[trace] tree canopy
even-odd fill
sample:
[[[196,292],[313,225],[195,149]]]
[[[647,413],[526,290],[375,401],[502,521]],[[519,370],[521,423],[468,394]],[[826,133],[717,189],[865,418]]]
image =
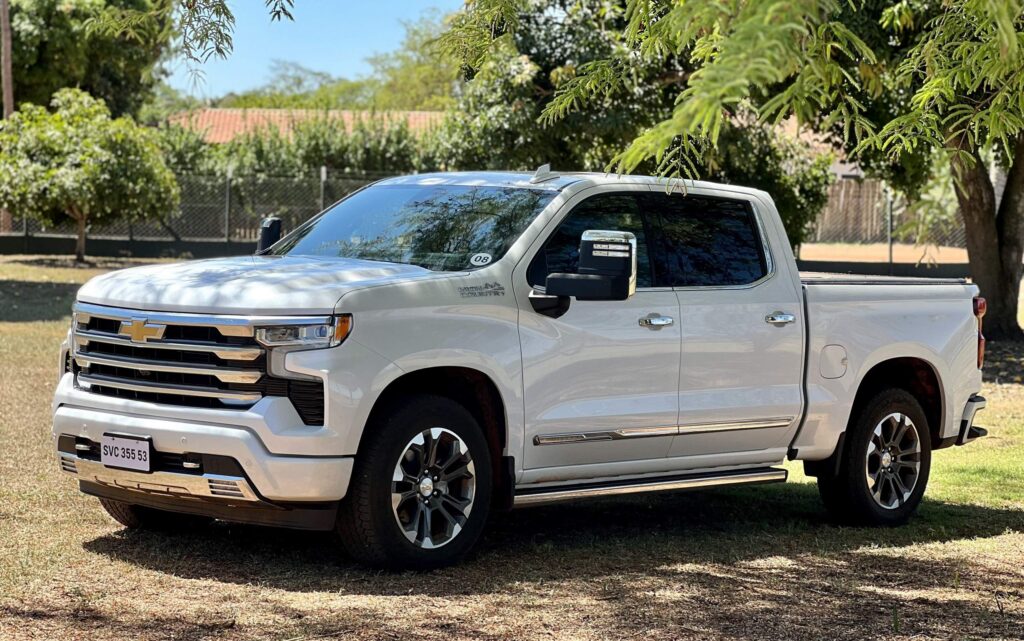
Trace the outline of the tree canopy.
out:
[[[154,11],[163,0],[11,0],[14,95],[16,101],[45,105],[56,91],[65,87],[77,87],[104,101],[115,115],[134,113],[145,100],[156,79],[158,62],[165,53],[171,40],[170,21],[154,21],[151,29],[131,35],[100,32],[91,28],[91,23],[105,11],[113,9],[129,9],[137,11]]]
[[[670,114],[635,137],[610,163],[610,168],[627,172],[653,161],[660,173],[697,176],[702,161],[718,145],[728,125],[747,113],[770,125],[792,116],[823,131],[836,131],[858,157],[916,172],[903,185],[919,185],[933,171],[929,165],[936,156],[948,162],[966,231],[972,276],[990,300],[987,326],[994,335],[1022,337],[1016,314],[1024,255],[1024,162],[1013,162],[1024,150],[1024,19],[1021,0],[906,0],[899,2],[820,0],[742,0],[728,3],[626,0],[622,46],[603,57],[578,66],[547,101],[540,121],[554,124],[627,87],[638,71],[653,62],[684,58],[691,70]],[[470,67],[484,69],[490,55],[524,29],[531,0],[471,0],[442,39],[444,49]],[[998,200],[982,156],[986,148],[1003,158],[1009,168],[1005,192]]]
[[[17,215],[33,217],[52,225],[68,217],[74,220],[78,229],[77,258],[84,261],[86,225],[123,217],[128,218],[158,217],[170,214],[178,203],[179,193],[175,177],[165,164],[154,131],[137,125],[130,117],[112,118],[104,103],[77,89],[63,89],[54,94],[50,111],[43,107],[26,103],[8,119],[0,121],[0,206]]]

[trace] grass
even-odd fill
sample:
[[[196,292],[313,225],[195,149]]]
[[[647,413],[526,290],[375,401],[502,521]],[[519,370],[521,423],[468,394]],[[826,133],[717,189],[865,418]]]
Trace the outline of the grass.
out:
[[[83,270],[61,260],[0,257],[0,640],[34,639],[439,639],[963,639],[1024,638],[1024,346],[994,344],[984,392],[990,402],[981,422],[991,429],[990,438],[936,454],[929,490],[918,517],[909,526],[893,529],[839,528],[827,522],[813,486],[794,465],[792,484],[607,500],[523,510],[496,518],[476,555],[463,565],[428,574],[380,574],[357,567],[342,557],[331,536],[224,524],[178,536],[123,531],[58,471],[49,437],[50,403],[57,372],[57,347],[68,326],[68,310],[76,287],[90,276],[125,263],[114,260]]]

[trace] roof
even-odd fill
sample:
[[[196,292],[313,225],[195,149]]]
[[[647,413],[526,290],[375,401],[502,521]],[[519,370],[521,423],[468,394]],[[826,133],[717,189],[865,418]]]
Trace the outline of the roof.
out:
[[[710,189],[755,195],[764,194],[760,190],[734,185],[682,179],[594,172],[560,172],[554,171],[552,177],[539,182],[531,182],[536,173],[531,172],[498,171],[478,171],[474,172],[445,172],[416,174],[396,177],[383,180],[380,184],[483,186],[492,187],[516,187],[560,191],[573,184],[584,183],[591,185],[650,185],[665,191],[671,184],[672,191],[683,192],[692,189]]]
[[[357,121],[374,119],[396,122],[404,121],[412,133],[416,134],[424,132],[438,125],[443,117],[443,112],[419,111],[371,111],[292,109],[202,108],[172,115],[168,118],[169,122],[201,133],[205,141],[211,143],[226,143],[241,135],[272,128],[285,135],[289,135],[292,125],[297,122],[320,119],[339,120],[349,132]]]

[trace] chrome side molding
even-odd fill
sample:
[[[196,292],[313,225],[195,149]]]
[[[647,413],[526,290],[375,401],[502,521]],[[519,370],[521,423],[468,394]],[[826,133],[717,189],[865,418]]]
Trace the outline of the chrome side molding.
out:
[[[686,424],[679,426],[662,426],[627,428],[597,431],[539,435],[535,436],[533,440],[534,445],[553,445],[586,442],[607,441],[713,432],[733,431],[749,429],[772,429],[789,427],[795,421],[794,417],[775,417],[763,419],[727,422]]]
[[[788,473],[785,469],[775,468],[760,468],[754,469],[690,475],[656,479],[644,479],[569,487],[563,486],[524,491],[515,495],[513,507],[522,507],[589,498],[602,497],[649,492],[709,488],[723,486],[760,484],[786,481]]]

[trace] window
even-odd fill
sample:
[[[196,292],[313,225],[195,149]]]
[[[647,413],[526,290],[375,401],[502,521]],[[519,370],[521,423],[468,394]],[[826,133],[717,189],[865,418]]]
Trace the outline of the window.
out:
[[[533,286],[543,286],[549,273],[578,273],[579,248],[583,232],[587,230],[614,230],[634,233],[637,240],[637,287],[651,287],[654,280],[646,242],[645,224],[636,199],[632,194],[597,194],[585,200],[573,209],[550,237],[531,263],[527,281]]]
[[[665,256],[668,284],[675,286],[732,286],[750,284],[766,275],[767,265],[759,232],[752,210],[746,202],[709,197],[662,193],[644,195],[645,208],[650,216],[658,213],[663,232],[662,249]]]
[[[273,254],[349,258],[417,265],[436,271],[458,271],[472,269],[500,259],[522,232],[554,197],[558,192],[517,188],[405,184],[372,186],[353,194],[284,238],[273,250]]]

